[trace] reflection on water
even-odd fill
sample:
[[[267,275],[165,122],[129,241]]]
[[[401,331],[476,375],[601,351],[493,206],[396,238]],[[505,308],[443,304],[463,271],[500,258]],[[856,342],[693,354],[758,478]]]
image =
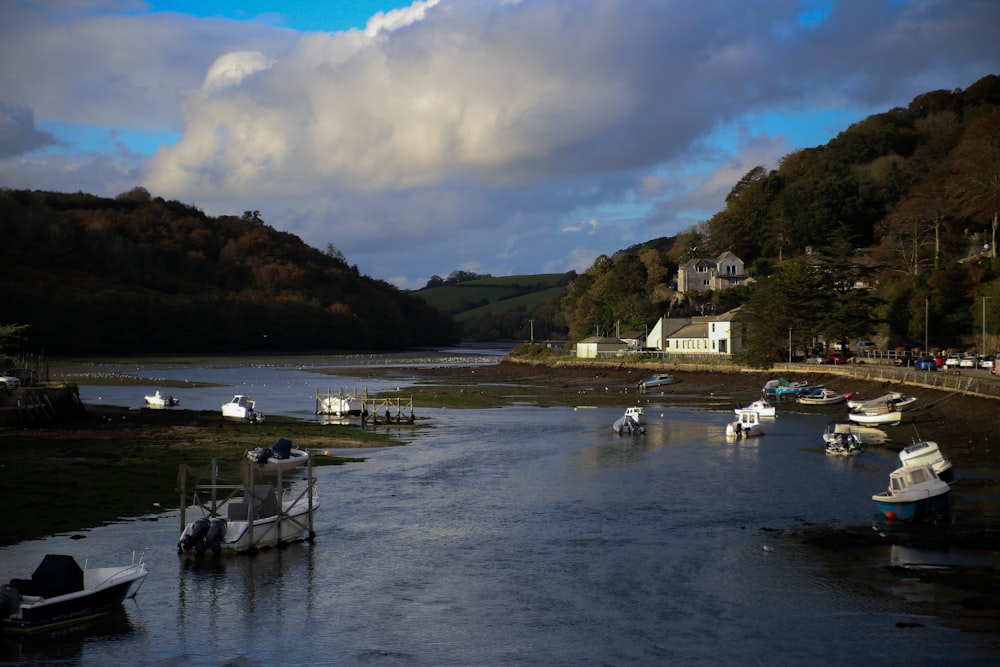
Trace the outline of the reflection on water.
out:
[[[729,443],[723,433],[732,411],[697,411],[663,404],[647,407],[647,432],[639,436],[618,436],[610,427],[622,410],[516,407],[488,410],[426,411],[433,428],[420,430],[408,446],[367,451],[367,462],[316,469],[323,506],[317,515],[316,540],[246,558],[177,555],[178,512],[89,530],[84,541],[61,535],[0,550],[2,561],[14,570],[33,569],[40,554],[145,550],[150,573],[137,599],[124,608],[132,630],[121,635],[92,637],[71,648],[73,664],[293,665],[336,664],[483,665],[676,664],[855,664],[859,662],[972,664],[996,657],[996,633],[960,633],[940,628],[933,617],[921,618],[922,630],[901,637],[895,623],[911,618],[920,588],[897,596],[861,577],[854,555],[817,551],[783,535],[791,526],[812,525],[870,526],[876,511],[869,496],[883,486],[896,461],[894,452],[873,450],[849,459],[825,456],[821,436],[828,418],[819,415],[783,413],[761,438]],[[874,570],[944,555],[884,546],[871,556]],[[53,646],[23,650],[28,664],[62,659]],[[289,386],[298,369],[275,369],[267,385]]]

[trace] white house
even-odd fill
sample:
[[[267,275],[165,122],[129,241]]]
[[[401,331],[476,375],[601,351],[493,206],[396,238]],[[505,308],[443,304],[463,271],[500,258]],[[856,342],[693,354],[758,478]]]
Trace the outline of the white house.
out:
[[[718,316],[705,316],[689,318],[661,318],[654,327],[647,339],[647,345],[667,353],[675,354],[730,356],[742,350],[742,325],[735,321],[735,315],[740,309],[738,308]]]

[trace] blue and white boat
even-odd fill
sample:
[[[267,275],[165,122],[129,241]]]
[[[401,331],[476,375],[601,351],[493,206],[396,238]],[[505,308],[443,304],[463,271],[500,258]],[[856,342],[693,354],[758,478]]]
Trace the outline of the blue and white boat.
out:
[[[783,377],[766,382],[762,390],[765,397],[771,396],[782,397],[793,397],[815,388],[806,381],[791,381],[787,378]]]
[[[899,467],[890,474],[889,486],[887,490],[871,496],[878,508],[888,520],[899,520],[908,521],[919,520],[948,508],[950,487],[947,483],[941,480],[929,464]]]

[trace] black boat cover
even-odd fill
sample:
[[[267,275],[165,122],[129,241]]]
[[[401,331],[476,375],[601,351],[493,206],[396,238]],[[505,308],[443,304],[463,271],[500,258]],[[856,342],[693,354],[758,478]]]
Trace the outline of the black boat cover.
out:
[[[290,454],[293,442],[290,439],[282,437],[271,447],[271,454],[272,458],[281,460],[290,458]]]
[[[50,554],[45,556],[32,575],[31,579],[12,579],[10,585],[17,589],[22,595],[39,596],[45,598],[49,598],[83,590],[84,586],[84,577],[83,572],[72,556],[66,555]]]

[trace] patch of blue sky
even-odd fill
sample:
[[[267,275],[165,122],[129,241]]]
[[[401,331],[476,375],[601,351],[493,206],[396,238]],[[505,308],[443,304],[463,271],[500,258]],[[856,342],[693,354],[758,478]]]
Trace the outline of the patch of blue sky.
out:
[[[774,111],[746,114],[734,122],[720,127],[713,133],[709,143],[731,153],[738,152],[747,138],[760,132],[774,138],[781,137],[791,150],[824,145],[852,124],[865,118],[876,111],[863,109],[839,109],[811,109],[794,112],[782,111]]]
[[[321,0],[278,2],[271,0],[227,0],[208,2],[201,0],[148,0],[147,5],[153,11],[169,11],[204,18],[223,18],[235,20],[253,20],[276,26],[307,32],[317,31],[332,32],[364,28],[370,18],[380,11],[385,12],[409,6],[413,0]]]
[[[811,27],[817,25],[822,22],[828,17],[832,10],[833,4],[833,0],[802,0],[801,4],[803,8],[798,17],[799,24],[807,27]]]
[[[171,145],[181,138],[179,133],[160,130],[140,130],[118,129],[53,121],[38,120],[37,125],[38,130],[46,131],[55,136],[60,143],[38,151],[42,153],[114,153],[129,152],[147,155],[151,155],[163,144]]]

